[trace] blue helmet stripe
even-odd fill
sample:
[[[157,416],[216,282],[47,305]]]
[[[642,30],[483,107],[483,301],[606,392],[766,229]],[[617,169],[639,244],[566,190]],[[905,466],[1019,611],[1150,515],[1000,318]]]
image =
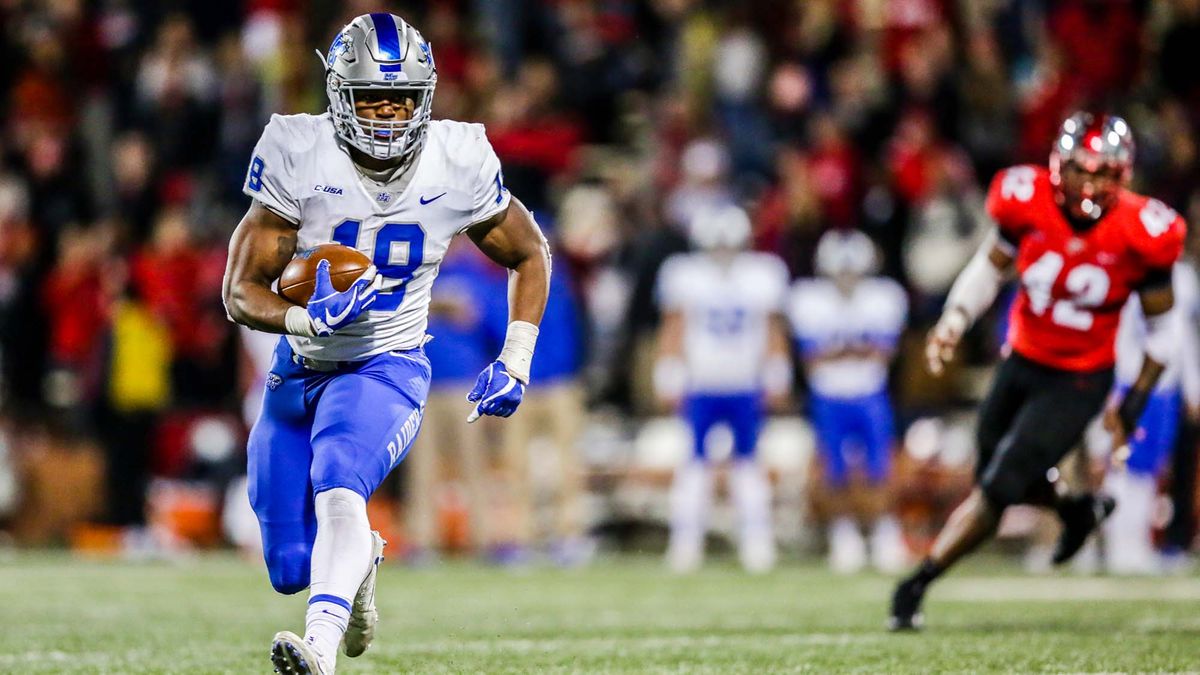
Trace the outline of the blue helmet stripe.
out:
[[[384,57],[388,60],[400,61],[402,57],[397,26],[392,15],[388,13],[371,13],[370,17],[375,26],[378,45]]]

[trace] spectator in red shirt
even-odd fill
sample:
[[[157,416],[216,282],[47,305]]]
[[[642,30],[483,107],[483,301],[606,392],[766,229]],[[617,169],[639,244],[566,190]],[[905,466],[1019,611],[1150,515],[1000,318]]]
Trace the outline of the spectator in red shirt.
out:
[[[552,63],[542,60],[529,60],[523,66],[512,95],[494,99],[488,129],[488,136],[505,169],[506,182],[514,193],[519,193],[530,208],[537,210],[548,206],[548,189],[551,182],[567,176],[576,166],[576,151],[582,142],[582,131],[578,124],[554,105],[558,92],[558,79]]]
[[[42,289],[42,301],[49,320],[49,352],[52,362],[61,368],[77,370],[89,365],[95,355],[107,323],[110,297],[101,274],[105,259],[105,250],[99,234],[76,226],[67,229],[60,235],[58,260],[45,279]]]
[[[808,159],[808,167],[826,224],[831,227],[846,228],[856,227],[858,219],[858,205],[861,193],[861,164],[857,153],[850,144],[841,125],[831,114],[822,112],[814,116],[809,125],[812,149]]]
[[[1101,102],[1114,95],[1126,93],[1133,84],[1140,67],[1143,50],[1142,39],[1144,12],[1132,0],[1063,0],[1047,13],[1048,32],[1063,54],[1067,71],[1077,80],[1080,91],[1090,102]]]

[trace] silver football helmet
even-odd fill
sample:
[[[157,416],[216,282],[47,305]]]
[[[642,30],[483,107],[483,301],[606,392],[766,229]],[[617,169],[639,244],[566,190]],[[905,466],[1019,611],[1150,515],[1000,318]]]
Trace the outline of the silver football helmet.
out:
[[[875,246],[867,235],[857,230],[829,230],[819,238],[815,259],[815,266],[818,273],[824,276],[833,278],[854,277],[862,277],[875,272],[877,263]]]
[[[1097,221],[1117,203],[1119,188],[1129,185],[1131,181],[1136,147],[1131,127],[1124,119],[1115,115],[1078,111],[1064,121],[1052,147],[1049,161],[1050,181],[1054,187],[1056,201],[1073,215],[1083,220]],[[1072,166],[1079,172],[1073,181],[1066,176],[1068,166]]]
[[[416,29],[397,16],[389,13],[372,13],[359,16],[346,25],[334,39],[324,59],[326,71],[326,88],[332,117],[338,136],[348,144],[372,157],[385,160],[399,158],[406,164],[415,158],[423,143],[437,80],[437,73],[430,46]],[[415,106],[410,119],[370,119],[358,116],[355,107],[355,99],[372,90],[393,90],[413,100]]]
[[[729,204],[713,207],[700,208],[690,221],[688,231],[689,239],[695,248],[705,251],[735,251],[743,249],[748,243],[752,232],[751,222],[745,211],[737,206]]]

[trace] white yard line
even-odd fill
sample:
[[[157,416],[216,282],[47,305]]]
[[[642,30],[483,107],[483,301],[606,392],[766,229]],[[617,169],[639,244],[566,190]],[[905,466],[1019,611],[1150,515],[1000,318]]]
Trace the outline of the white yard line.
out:
[[[1114,577],[1079,578],[1063,577],[1004,577],[998,578],[974,577],[969,579],[950,579],[933,591],[937,598],[964,601],[1002,602],[1109,601],[1200,601],[1200,579],[1189,578],[1185,579],[1125,579]]]
[[[552,652],[562,650],[580,650],[593,651],[710,648],[744,646],[769,648],[808,646],[845,646],[879,642],[886,638],[884,634],[856,633],[796,633],[792,634],[764,635],[760,634],[738,635],[616,637],[558,637],[542,639],[525,638],[521,639],[474,640],[425,642],[388,647],[389,653],[394,651],[419,654],[461,653],[465,651],[480,653],[501,651],[523,653]]]

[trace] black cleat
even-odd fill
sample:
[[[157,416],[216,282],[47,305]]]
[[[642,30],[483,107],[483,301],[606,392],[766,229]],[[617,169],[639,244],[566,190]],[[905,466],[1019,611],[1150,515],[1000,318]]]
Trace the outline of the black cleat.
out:
[[[1070,560],[1082,547],[1091,533],[1115,510],[1116,502],[1112,497],[1105,495],[1087,495],[1069,498],[1059,507],[1058,514],[1064,526],[1053,554],[1053,564],[1060,565]]]
[[[928,584],[916,578],[909,578],[899,584],[893,594],[890,615],[888,621],[888,630],[894,632],[919,630],[923,624],[923,615],[921,611],[921,604]]]

